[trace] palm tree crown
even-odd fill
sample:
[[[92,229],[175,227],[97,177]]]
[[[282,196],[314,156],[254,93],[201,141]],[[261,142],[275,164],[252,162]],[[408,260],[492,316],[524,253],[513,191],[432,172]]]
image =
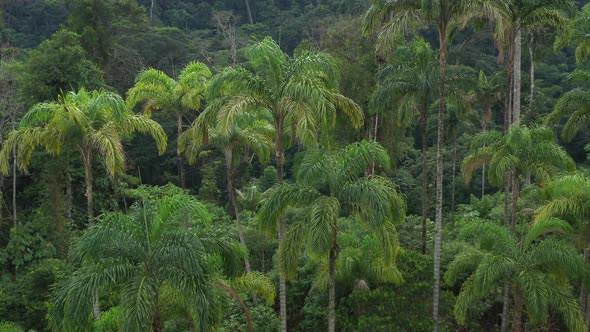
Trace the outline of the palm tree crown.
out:
[[[446,284],[452,285],[466,274],[468,275],[455,304],[455,316],[460,323],[465,323],[469,309],[482,299],[493,295],[504,283],[507,275],[515,289],[515,330],[520,331],[522,307],[526,307],[530,322],[534,324],[541,324],[547,321],[550,310],[559,314],[570,331],[585,331],[585,324],[577,303],[571,289],[571,282],[582,278],[586,272],[582,258],[564,238],[572,234],[573,230],[570,225],[560,219],[548,218],[527,227],[526,232],[520,240],[507,228],[491,222],[472,222],[463,227],[459,237],[467,243],[449,265],[445,275]]]
[[[52,155],[59,155],[65,146],[80,152],[84,167],[86,180],[86,192],[88,208],[88,221],[91,225],[94,219],[93,202],[93,160],[97,154],[102,157],[107,171],[112,177],[124,172],[125,158],[122,140],[136,132],[152,135],[161,154],[166,150],[167,137],[160,125],[146,116],[134,114],[128,110],[119,95],[105,91],[87,91],[82,89],[78,92],[70,92],[63,96],[56,102],[42,103],[34,105],[24,116],[18,129],[12,132],[4,143],[0,152],[0,172],[7,174],[12,153],[15,148],[19,168],[26,171],[36,147],[42,147]]]
[[[120,306],[123,311],[121,326],[123,331],[146,331],[152,328],[156,331],[162,331],[159,300],[165,287],[179,292],[177,302],[186,308],[193,322],[198,324],[199,330],[204,331],[217,319],[219,302],[214,281],[217,274],[232,276],[238,271],[239,261],[245,254],[244,248],[226,234],[210,225],[211,216],[205,207],[189,195],[175,194],[155,200],[143,197],[132,207],[127,215],[120,213],[110,213],[102,216],[100,222],[83,234],[74,247],[73,256],[80,265],[73,275],[57,286],[55,304],[51,314],[53,329],[61,331],[86,331],[89,323],[93,294],[96,289],[104,292],[114,289],[119,290],[121,297]],[[222,262],[222,270],[216,272],[215,261]]]
[[[366,225],[373,235],[378,238],[387,266],[392,267],[398,248],[397,237],[394,225],[404,220],[406,207],[404,199],[392,182],[384,177],[376,176],[366,177],[362,176],[368,166],[374,163],[380,166],[388,167],[390,162],[387,153],[377,142],[363,142],[352,144],[335,153],[327,153],[319,149],[312,150],[306,154],[298,168],[296,176],[297,184],[280,184],[272,189],[263,202],[257,218],[265,229],[274,230],[280,217],[290,208],[299,208],[299,214],[292,223],[284,241],[280,243],[279,258],[285,265],[287,274],[292,276],[297,266],[297,257],[303,248],[313,256],[329,260],[329,331],[335,331],[335,298],[336,264],[339,251],[338,234],[339,217],[345,213],[353,215]],[[399,275],[392,272],[393,277]]]

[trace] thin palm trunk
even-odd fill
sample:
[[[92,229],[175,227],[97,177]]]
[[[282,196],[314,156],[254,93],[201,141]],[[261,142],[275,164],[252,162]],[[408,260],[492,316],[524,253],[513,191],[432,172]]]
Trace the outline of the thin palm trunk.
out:
[[[150,23],[153,19],[153,15],[154,3],[155,0],[151,0],[150,9]]]
[[[453,133],[453,141],[452,164],[452,168],[451,191],[451,212],[452,222],[454,223],[456,203],[456,175],[457,153],[457,132],[456,129]]]
[[[246,317],[248,326],[248,332],[253,332],[253,320],[250,312],[246,304],[239,295],[236,291],[229,286],[218,280],[214,281],[216,285],[224,290],[241,305],[242,308]]]
[[[520,124],[521,112],[521,80],[522,44],[522,30],[519,22],[517,22],[516,31],[514,41],[514,60],[513,81],[514,79],[513,88],[513,99],[512,120],[512,124],[517,126]]]
[[[509,278],[507,277],[504,285],[503,296],[503,304],[502,311],[501,324],[500,331],[502,332],[506,332],[508,328],[509,315],[510,297],[510,285]]]
[[[422,106],[420,120],[422,144],[422,214],[422,245],[421,250],[422,254],[426,254],[427,236],[427,222],[429,209],[428,180],[428,152],[427,129],[428,114],[427,101],[425,97],[422,102]]]
[[[506,92],[504,106],[504,133],[507,133],[512,124],[512,111],[513,105],[512,101],[513,93],[513,84],[514,56],[514,52],[513,48],[512,43],[509,43],[508,58],[508,62],[506,66]],[[513,40],[512,39],[513,32],[511,31],[509,40]]]
[[[512,180],[512,200],[511,223],[511,227],[514,231],[516,229],[517,219],[518,206],[518,202],[520,194],[520,180],[518,174],[514,174]]]
[[[248,17],[249,21],[250,24],[254,24],[253,18],[252,16],[251,9],[250,5],[249,0],[245,0],[245,4]]]
[[[153,315],[152,320],[152,331],[155,332],[163,332],[164,330],[162,322],[159,301],[159,296],[157,293],[155,302]]]
[[[514,292],[514,313],[513,328],[513,332],[519,332],[523,331],[523,326],[522,322],[523,318],[523,307],[524,303],[521,291],[518,287],[515,287]]]
[[[283,118],[280,114],[275,120],[275,151],[277,167],[277,181],[280,185],[283,181],[284,175],[284,169],[285,159],[283,138],[284,134],[283,124]],[[279,285],[280,319],[281,332],[287,332],[287,315],[286,292],[286,280],[284,264],[279,259]],[[278,236],[279,246],[282,242],[287,228],[285,216],[282,216],[279,223],[278,232]]]
[[[179,176],[180,180],[180,184],[181,188],[186,188],[186,174],[185,170],[183,157],[181,153],[177,150],[177,159]],[[183,116],[181,112],[177,112],[177,137],[180,137],[183,132]]]
[[[241,223],[240,216],[239,208],[237,202],[235,192],[234,182],[234,178],[236,173],[233,160],[233,148],[228,147],[225,153],[226,157],[226,166],[227,188],[228,193],[229,213],[234,219],[236,223],[238,229],[238,233],[240,242],[244,248],[247,248],[243,227]],[[251,273],[252,271],[248,256],[244,258],[245,269],[247,273]],[[257,297],[253,294],[253,299],[254,305],[257,305]]]
[[[433,299],[433,320],[434,322],[433,331],[437,332],[439,323],[439,308],[440,286],[440,268],[442,245],[442,233],[443,211],[442,201],[443,199],[443,169],[444,131],[444,123],[446,104],[446,87],[447,53],[448,48],[447,35],[447,22],[440,20],[439,25],[440,57],[439,107],[438,121],[437,144],[436,179],[436,208],[435,227],[434,250],[434,276]],[[440,8],[441,12],[446,12],[445,8]]]
[[[16,145],[13,149],[13,161],[12,182],[12,214],[13,226],[17,228],[18,222],[17,214],[16,199],[16,191],[17,185],[16,187],[17,179],[17,164]]]
[[[535,84],[535,70],[534,49],[534,45],[535,43],[533,34],[532,33],[529,42],[529,47],[530,69],[530,77],[529,108],[529,112],[531,112],[533,107],[534,98]]]
[[[82,154],[84,166],[86,187],[87,208],[88,224],[90,226],[94,225],[94,217],[93,194],[93,184],[92,161],[93,163],[92,153],[89,148],[86,148]]]
[[[338,254],[339,249],[338,245],[336,241],[337,233],[336,227],[334,233],[334,238],[332,247],[330,251],[329,260],[329,307],[328,328],[328,332],[335,332],[336,328],[335,300],[336,294],[336,262]]]

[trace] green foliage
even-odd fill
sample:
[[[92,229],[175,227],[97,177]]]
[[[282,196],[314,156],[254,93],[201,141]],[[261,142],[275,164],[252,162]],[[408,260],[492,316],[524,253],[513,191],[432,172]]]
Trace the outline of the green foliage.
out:
[[[173,195],[154,201],[137,202],[127,214],[115,213],[105,214],[97,225],[88,229],[74,246],[73,256],[81,265],[71,276],[56,288],[53,308],[50,314],[52,327],[57,330],[84,330],[88,327],[94,291],[104,292],[114,287],[120,288],[120,306],[122,313],[121,328],[129,330],[145,329],[150,326],[155,310],[159,310],[158,297],[164,284],[180,292],[179,302],[203,330],[216,322],[216,312],[217,294],[213,282],[215,271],[209,258],[218,257],[223,272],[230,276],[234,274],[240,258],[245,254],[244,249],[225,234],[206,226],[210,216],[202,204],[188,195]]]
[[[20,79],[21,91],[24,100],[30,105],[40,102],[53,100],[67,91],[85,88],[91,90],[103,88],[102,72],[89,58],[80,41],[80,36],[73,32],[66,30],[60,30],[49,39],[45,41],[36,49],[31,51],[23,66]]]
[[[488,297],[499,291],[506,280],[510,280],[517,296],[522,296],[531,323],[536,325],[546,323],[550,310],[559,314],[570,331],[585,331],[585,325],[575,297],[570,286],[572,282],[585,278],[586,270],[582,257],[578,255],[574,247],[564,240],[573,230],[566,222],[556,219],[544,219],[528,227],[522,239],[518,238],[506,228],[491,222],[474,222],[466,224],[461,231],[460,238],[468,243],[449,265],[445,274],[447,284],[452,285],[466,276],[455,306],[455,317],[460,324],[464,324],[468,318],[469,309],[481,299]]]
[[[16,324],[11,322],[10,322],[0,322],[0,332],[23,332],[25,331]]]

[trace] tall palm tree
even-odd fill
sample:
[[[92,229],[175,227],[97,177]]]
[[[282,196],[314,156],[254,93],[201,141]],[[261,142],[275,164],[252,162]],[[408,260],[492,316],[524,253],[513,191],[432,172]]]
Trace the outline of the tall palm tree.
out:
[[[535,218],[536,222],[547,218],[556,217],[567,221],[575,227],[578,235],[579,247],[583,253],[585,263],[587,264],[590,259],[590,179],[586,176],[579,174],[575,175],[570,175],[555,179],[544,186],[542,190],[543,197],[547,202],[537,210]],[[586,325],[590,324],[590,297],[583,282],[580,291],[580,306],[585,315]]]
[[[120,328],[125,331],[163,331],[163,318],[161,310],[161,300],[165,291],[175,293],[176,303],[186,310],[191,321],[197,324],[200,331],[209,330],[219,319],[220,295],[216,287],[229,288],[222,278],[235,276],[240,260],[245,254],[245,250],[225,232],[210,225],[211,217],[205,206],[190,196],[183,194],[174,194],[155,200],[143,198],[132,206],[128,214],[108,213],[102,216],[100,222],[86,231],[73,247],[73,255],[79,266],[71,276],[58,284],[54,296],[54,305],[50,311],[50,324],[54,331],[88,331],[94,289],[105,291],[116,289],[120,292],[119,306],[122,311]],[[271,301],[274,290],[269,283],[260,284],[244,278],[242,285],[267,285],[261,289]],[[212,263],[217,259],[224,268],[219,269],[218,264]]]
[[[397,39],[427,25],[435,25],[438,33],[440,57],[439,102],[437,141],[436,194],[434,269],[433,308],[434,332],[438,331],[438,322],[440,279],[440,262],[442,242],[442,225],[443,213],[442,209],[443,189],[444,124],[447,92],[447,64],[449,39],[454,27],[461,25],[465,26],[472,18],[481,18],[493,20],[497,20],[503,15],[501,9],[502,5],[499,0],[433,0],[429,1],[411,0],[398,1],[394,0],[375,0],[367,12],[364,20],[363,29],[366,33],[374,30],[379,27],[378,39],[382,48],[392,47]]]
[[[184,129],[183,117],[191,112],[197,111],[201,108],[208,81],[211,77],[211,73],[209,69],[205,64],[198,62],[191,62],[181,72],[177,80],[171,78],[163,72],[155,69],[148,69],[139,74],[136,80],[135,86],[128,90],[127,103],[131,109],[139,103],[144,102],[144,110],[149,116],[151,112],[156,110],[172,112],[176,112],[177,122],[177,137],[180,137]],[[178,169],[180,184],[182,188],[186,188],[186,176],[184,162],[180,153],[177,156]]]
[[[435,52],[424,39],[418,38],[404,47],[397,49],[393,56],[393,63],[384,68],[380,75],[380,82],[373,94],[371,101],[372,107],[382,112],[387,111],[393,106],[394,117],[397,125],[402,128],[407,127],[416,114],[419,114],[422,150],[422,254],[426,253],[426,227],[429,211],[429,198],[428,187],[429,183],[428,168],[428,114],[430,101],[434,97],[439,76]]]
[[[114,93],[103,91],[87,91],[82,89],[77,92],[70,92],[59,98],[58,102],[41,103],[34,105],[21,120],[19,128],[11,133],[0,151],[0,172],[6,175],[9,171],[9,163],[13,149],[16,149],[17,159],[20,168],[26,171],[34,151],[38,147],[42,147],[52,155],[59,155],[64,148],[70,148],[78,151],[83,161],[86,185],[88,225],[94,224],[93,189],[94,180],[92,168],[94,159],[98,156],[102,157],[107,171],[112,176],[123,173],[125,166],[124,148],[122,142],[124,138],[136,132],[147,134],[153,137],[160,153],[165,152],[167,137],[159,124],[142,115],[132,114],[126,107],[121,97]]]
[[[571,244],[564,240],[573,233],[573,229],[567,222],[550,217],[527,227],[526,231],[520,239],[507,228],[492,222],[472,222],[465,225],[460,234],[460,239],[468,243],[449,265],[445,275],[446,284],[453,285],[467,274],[454,308],[455,317],[461,324],[465,323],[469,309],[482,299],[492,296],[505,281],[507,274],[514,287],[514,307],[513,331],[518,332],[523,331],[522,317],[524,306],[531,323],[536,325],[544,323],[548,320],[550,310],[558,313],[569,331],[586,331],[586,327],[577,302],[571,288],[571,283],[584,277],[586,273],[583,261]]]
[[[319,130],[326,129],[335,123],[337,111],[343,111],[351,120],[353,125],[358,128],[362,125],[363,115],[359,106],[350,99],[338,93],[338,71],[334,59],[326,53],[310,50],[297,51],[294,57],[290,57],[282,51],[277,43],[270,38],[265,39],[246,48],[245,54],[250,70],[240,67],[227,68],[212,79],[208,99],[212,101],[208,107],[207,113],[200,116],[210,116],[218,122],[220,130],[229,132],[240,113],[267,110],[272,116],[275,132],[274,139],[277,170],[277,181],[282,184],[284,176],[285,154],[285,136],[289,129],[293,142],[297,139],[304,144],[316,140]],[[286,286],[283,267],[279,266],[281,332],[287,330]],[[282,217],[279,222],[278,233],[279,243],[283,239],[287,225]]]
[[[190,129],[184,132],[179,139],[179,151],[187,155],[189,164],[193,164],[197,159],[201,151],[208,146],[212,146],[222,151],[226,161],[226,171],[229,215],[233,217],[237,224],[239,237],[242,245],[247,249],[243,228],[240,219],[239,207],[236,198],[235,179],[237,175],[237,170],[245,151],[253,152],[263,164],[267,162],[271,155],[273,148],[274,127],[262,115],[252,114],[240,114],[233,127],[227,132],[221,130],[215,123],[211,123],[207,126],[202,125],[200,121],[210,119],[206,116],[198,118]],[[246,271],[250,274],[251,270],[249,259],[244,257]]]
[[[495,103],[501,101],[502,93],[501,75],[497,72],[488,77],[482,69],[479,73],[477,84],[471,93],[471,97],[479,104],[482,110],[481,124],[483,133],[487,131],[492,123],[493,111],[493,107]],[[482,198],[485,193],[485,171],[486,173],[485,164],[482,167],[482,185],[481,192]]]
[[[519,125],[521,116],[521,81],[522,35],[524,31],[537,29],[544,27],[559,31],[565,29],[568,24],[568,13],[572,11],[575,7],[575,1],[567,0],[545,0],[537,1],[527,0],[523,1],[519,0],[506,0],[503,13],[497,23],[496,30],[496,38],[499,45],[503,45],[506,40],[508,43],[508,48],[507,79],[509,84],[506,97],[508,101],[505,120],[510,124],[515,125]]]
[[[503,184],[505,173],[510,175],[513,189],[511,219],[511,228],[515,230],[520,190],[521,177],[532,176],[542,183],[546,182],[556,175],[575,170],[575,163],[563,148],[556,143],[555,136],[551,130],[545,127],[510,127],[509,131],[505,136],[496,131],[490,131],[476,135],[472,140],[471,153],[463,160],[463,175],[466,183],[470,183],[474,170],[484,165],[489,165],[488,179],[491,184],[498,187]]]
[[[404,220],[406,207],[404,200],[392,182],[385,178],[378,176],[364,177],[364,172],[370,164],[375,163],[379,166],[389,167],[390,161],[386,151],[376,142],[363,141],[348,146],[341,150],[331,154],[319,149],[310,150],[297,169],[296,184],[283,183],[273,188],[263,202],[257,218],[265,229],[274,230],[278,221],[288,208],[302,208],[301,215],[291,226],[280,246],[279,256],[290,275],[296,270],[300,251],[304,248],[311,254],[329,260],[329,300],[328,331],[332,332],[336,330],[335,302],[336,286],[336,264],[339,252],[338,235],[339,219],[343,214],[354,215],[380,240],[386,262],[392,264],[398,248],[395,224]]]

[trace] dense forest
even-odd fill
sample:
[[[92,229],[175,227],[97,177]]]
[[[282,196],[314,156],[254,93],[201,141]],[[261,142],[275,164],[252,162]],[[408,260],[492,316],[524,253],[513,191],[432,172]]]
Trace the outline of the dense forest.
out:
[[[480,331],[589,331],[590,318],[590,6],[587,1],[553,0],[0,0],[0,332],[29,331]]]

